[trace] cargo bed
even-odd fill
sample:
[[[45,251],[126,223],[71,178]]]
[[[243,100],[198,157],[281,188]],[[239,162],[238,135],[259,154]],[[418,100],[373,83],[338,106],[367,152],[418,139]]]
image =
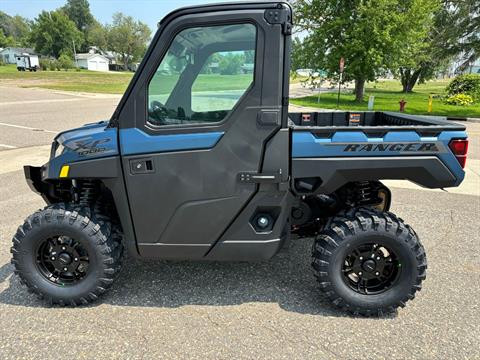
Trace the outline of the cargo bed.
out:
[[[316,130],[320,130],[321,132],[342,131],[351,131],[353,127],[361,127],[362,132],[376,132],[389,130],[402,131],[415,131],[427,134],[429,133],[434,134],[444,130],[455,131],[464,131],[466,126],[447,121],[446,119],[423,116],[411,115],[392,112],[347,112],[338,111],[334,112],[299,112],[289,113],[290,127],[295,130]]]
[[[292,176],[298,185],[296,191],[303,192],[330,193],[347,183],[353,181],[364,181],[388,179],[405,179],[429,188],[439,188],[457,186],[463,180],[464,174],[460,160],[455,157],[450,148],[450,143],[456,139],[466,139],[465,126],[436,118],[401,114],[390,112],[307,112],[307,113],[289,113],[292,136]]]

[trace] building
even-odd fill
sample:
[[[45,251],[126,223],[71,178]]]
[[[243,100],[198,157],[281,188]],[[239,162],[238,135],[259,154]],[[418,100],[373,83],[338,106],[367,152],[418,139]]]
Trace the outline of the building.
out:
[[[253,74],[254,68],[254,64],[252,63],[246,63],[241,66],[241,70],[243,74]]]
[[[16,64],[16,56],[19,55],[25,54],[34,55],[35,53],[33,49],[29,48],[28,48],[6,47],[0,51],[0,58],[4,63],[9,64]]]
[[[456,72],[458,74],[480,74],[480,58],[477,59],[473,61],[466,61],[462,63],[457,67]]]
[[[94,71],[109,71],[109,59],[102,55],[94,53],[83,53],[76,55],[76,62],[80,68],[86,69]]]

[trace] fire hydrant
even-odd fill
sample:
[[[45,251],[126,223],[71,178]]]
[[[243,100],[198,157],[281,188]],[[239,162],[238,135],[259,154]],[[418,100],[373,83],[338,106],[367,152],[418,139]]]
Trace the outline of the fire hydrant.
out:
[[[405,110],[405,105],[408,103],[403,99],[402,98],[400,102],[399,100],[400,108],[400,112],[404,112]]]

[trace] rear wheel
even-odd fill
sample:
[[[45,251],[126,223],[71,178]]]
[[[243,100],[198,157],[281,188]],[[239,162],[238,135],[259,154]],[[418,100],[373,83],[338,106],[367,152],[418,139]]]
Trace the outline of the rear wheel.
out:
[[[403,307],[409,299],[413,299],[416,291],[421,290],[421,284],[425,277],[427,265],[425,252],[414,230],[393,214],[364,208],[350,210],[343,216],[335,217],[318,236],[314,244],[312,265],[321,289],[336,306],[355,314],[374,315],[394,312],[397,307]]]
[[[73,205],[55,204],[38,211],[26,219],[25,223],[19,227],[13,239],[13,245],[11,250],[13,255],[12,262],[15,267],[15,271],[29,290],[53,304],[68,305],[74,306],[87,303],[95,300],[111,286],[119,270],[122,254],[121,235],[103,215],[99,214],[87,207],[74,207]]]

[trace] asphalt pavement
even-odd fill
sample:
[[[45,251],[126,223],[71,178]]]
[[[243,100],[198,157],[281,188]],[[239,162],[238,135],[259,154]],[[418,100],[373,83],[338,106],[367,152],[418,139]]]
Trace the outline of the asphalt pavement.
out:
[[[393,201],[392,210],[415,228],[426,248],[429,267],[423,290],[397,314],[375,319],[349,316],[333,308],[319,291],[310,269],[311,239],[294,241],[270,261],[259,263],[144,262],[127,260],[120,277],[110,292],[97,303],[74,309],[47,306],[27,291],[13,274],[9,252],[12,234],[27,215],[44,206],[42,199],[27,188],[21,168],[24,163],[44,163],[54,133],[86,123],[108,119],[118,101],[118,96],[61,93],[43,90],[0,87],[0,265],[0,359],[117,358],[139,359],[179,358],[352,359],[480,359],[480,220],[479,172],[480,152],[480,124],[467,124],[471,142],[467,183],[453,192],[424,190],[401,182],[392,183]]]

